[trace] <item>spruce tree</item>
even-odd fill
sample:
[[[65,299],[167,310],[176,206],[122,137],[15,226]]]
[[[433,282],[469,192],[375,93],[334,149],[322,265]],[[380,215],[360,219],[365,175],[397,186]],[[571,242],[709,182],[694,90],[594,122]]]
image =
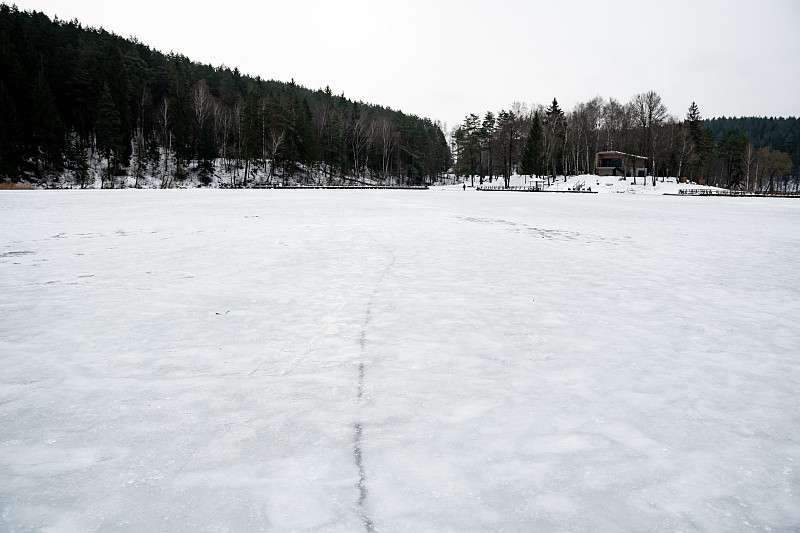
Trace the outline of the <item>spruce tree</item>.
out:
[[[744,173],[744,155],[748,140],[745,136],[733,130],[730,130],[719,146],[719,155],[725,164],[727,176],[727,181],[726,186],[730,188],[736,188],[740,187],[742,178]]]
[[[129,166],[132,153],[132,146],[130,96],[131,91],[128,73],[123,61],[122,54],[118,46],[110,42],[107,48],[102,71],[102,81],[108,89],[119,117],[119,122],[117,135],[119,136],[119,149],[115,156],[115,166]]]
[[[194,154],[192,139],[192,114],[189,84],[182,57],[174,57],[172,63],[173,67],[170,73],[169,90],[172,142],[172,146],[176,160],[176,174],[179,179],[183,177],[184,168]]]
[[[242,120],[241,136],[242,156],[245,160],[244,179],[243,185],[247,185],[251,165],[253,161],[258,159],[262,152],[262,110],[261,105],[262,95],[259,85],[251,89],[247,97],[242,113],[241,122]]]
[[[466,143],[465,152],[469,174],[472,181],[472,186],[474,186],[474,175],[477,173],[480,160],[481,144],[481,130],[479,124],[479,117],[473,113],[466,117],[464,122],[465,138]],[[483,184],[483,179],[481,176],[479,184]]]
[[[347,151],[340,111],[334,109],[329,120],[325,125],[322,132],[324,157],[328,167],[328,179],[329,183],[335,173],[342,174],[346,165],[347,155]]]
[[[707,158],[711,153],[713,149],[713,133],[709,136],[710,129],[703,128],[703,124],[699,109],[696,103],[693,101],[687,113],[686,121],[692,146],[691,168],[698,172],[698,175],[702,174],[702,169]]]
[[[530,176],[536,175],[538,177],[542,170],[542,131],[541,124],[538,113],[535,113],[523,152],[520,165],[522,174]]]
[[[33,96],[34,110],[31,122],[33,137],[34,159],[36,163],[36,170],[37,176],[41,175],[41,162],[52,168],[58,170],[62,169],[62,154],[64,142],[63,127],[61,119],[56,106],[54,96],[44,75],[40,72],[34,87]]]
[[[106,177],[109,181],[112,176],[116,174],[117,169],[122,147],[122,137],[120,134],[120,115],[115,105],[110,91],[108,85],[104,85],[103,91],[101,97],[96,125],[96,130],[97,146],[107,160],[107,168],[106,176],[103,180],[103,186],[106,187]],[[113,188],[113,181],[110,182]]]
[[[488,159],[482,167],[486,169],[491,184],[493,177],[493,142],[496,131],[496,119],[494,115],[491,111],[488,111],[483,120],[481,127],[481,136],[484,149]],[[482,169],[481,175],[483,175],[483,171]]]
[[[89,165],[85,146],[79,135],[72,133],[67,143],[69,157],[68,155],[67,161],[73,173],[75,181],[79,184],[81,189],[84,189],[88,183],[88,173]]]
[[[546,146],[545,161],[550,173],[555,178],[562,170],[562,161],[564,138],[565,134],[564,113],[560,108],[556,98],[552,102],[545,112],[546,140]]]
[[[306,98],[298,98],[295,102],[294,131],[297,147],[297,155],[300,162],[309,167],[318,159],[318,145],[315,134],[313,124],[313,117]]]
[[[702,119],[697,104],[693,101],[687,113],[686,120],[686,124],[689,130],[689,136],[693,143],[699,144],[702,137]]]
[[[561,110],[556,98],[554,98],[550,106],[546,110],[546,115],[549,120],[556,120],[563,119],[565,113]]]
[[[16,108],[12,97],[7,90],[4,82],[0,79],[0,178],[8,177],[16,181],[22,158],[18,140],[18,129]]]

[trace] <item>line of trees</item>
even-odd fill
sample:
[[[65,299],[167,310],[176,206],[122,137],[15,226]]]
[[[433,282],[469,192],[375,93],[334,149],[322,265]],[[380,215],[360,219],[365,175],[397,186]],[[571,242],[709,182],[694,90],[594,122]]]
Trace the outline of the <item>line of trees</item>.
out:
[[[482,117],[470,113],[450,134],[451,149],[456,159],[454,169],[457,174],[481,182],[502,179],[507,187],[512,173],[547,177],[548,183],[560,176],[595,173],[595,153],[612,150],[646,157],[649,180],[654,186],[658,177],[675,176],[722,187],[760,191],[797,190],[800,186],[798,175],[800,160],[800,122],[796,119],[720,119],[704,120],[696,103],[691,104],[682,120],[670,115],[660,96],[654,91],[636,94],[626,103],[600,97],[577,104],[572,110],[564,112],[555,97],[549,106],[537,105],[531,108],[518,102],[496,114],[490,111]]]
[[[168,187],[192,174],[208,182],[219,167],[243,185],[256,176],[261,180],[341,182],[345,180],[419,184],[435,179],[452,164],[442,125],[427,119],[334,95],[329,88],[313,91],[298,85],[244,76],[236,69],[198,64],[181,55],[160,53],[133,39],[124,39],[101,29],[83,28],[78,21],[51,20],[42,13],[26,12],[1,4],[0,9],[0,177],[15,181],[27,176],[39,180],[68,174],[78,183],[86,186],[91,163],[101,161],[103,187],[114,187],[121,175],[132,176],[138,186],[146,176],[157,177],[161,186]]]

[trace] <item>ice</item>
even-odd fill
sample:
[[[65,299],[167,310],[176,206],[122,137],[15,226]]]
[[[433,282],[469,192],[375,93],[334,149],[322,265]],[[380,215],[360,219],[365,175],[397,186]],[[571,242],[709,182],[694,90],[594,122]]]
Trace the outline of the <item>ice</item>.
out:
[[[799,526],[800,409],[800,203],[792,199],[493,193],[447,187],[423,191],[159,191],[25,191],[0,194],[0,531],[793,531]]]

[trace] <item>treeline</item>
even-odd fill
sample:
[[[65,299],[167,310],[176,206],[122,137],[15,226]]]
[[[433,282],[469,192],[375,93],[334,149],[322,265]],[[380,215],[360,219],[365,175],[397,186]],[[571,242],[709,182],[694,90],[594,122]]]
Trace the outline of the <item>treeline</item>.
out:
[[[455,171],[462,176],[476,177],[481,181],[502,177],[506,183],[513,172],[547,177],[548,181],[560,176],[595,173],[595,153],[610,150],[647,157],[647,173],[653,185],[660,176],[687,177],[693,181],[729,188],[761,191],[796,190],[800,187],[800,129],[797,119],[703,119],[698,106],[693,102],[682,120],[670,115],[660,96],[652,91],[635,95],[626,103],[600,97],[578,104],[571,110],[563,111],[555,98],[549,106],[538,105],[531,108],[518,102],[496,114],[490,111],[482,117],[471,113],[449,134],[452,150],[456,158]]]
[[[42,13],[26,12],[1,4],[0,9],[0,177],[16,181],[23,177],[69,176],[82,186],[87,184],[90,161],[102,161],[103,187],[113,187],[122,180],[118,176],[130,176],[138,186],[148,176],[157,178],[159,186],[171,186],[193,173],[208,183],[214,171],[221,170],[243,185],[257,175],[263,180],[340,182],[344,180],[421,184],[446,171],[452,161],[442,128],[428,119],[334,95],[329,89],[312,91],[299,85],[244,76],[236,69],[199,64],[180,55],[159,53],[134,39],[124,39],[101,29],[85,28],[77,21],[51,20]]]
[[[704,125],[712,131],[716,142],[720,142],[732,131],[745,136],[753,144],[756,149],[766,147],[789,154],[796,172],[800,171],[800,118],[790,117],[752,117],[730,118],[722,117],[704,120]]]

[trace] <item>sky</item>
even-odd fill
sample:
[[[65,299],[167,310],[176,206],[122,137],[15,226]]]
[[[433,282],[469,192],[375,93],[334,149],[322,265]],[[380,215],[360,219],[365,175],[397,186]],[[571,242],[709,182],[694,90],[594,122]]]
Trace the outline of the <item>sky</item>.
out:
[[[516,102],[548,105],[555,97],[564,110],[598,96],[626,102],[634,95],[652,90],[659,94],[672,115],[683,118],[692,101],[697,102],[703,117],[736,116],[800,116],[800,30],[800,3],[796,0],[676,0],[668,2],[563,0],[558,2],[507,0],[411,0],[387,2],[372,0],[224,1],[143,0],[124,2],[101,0],[16,0],[19,9],[37,11],[137,39],[157,51],[179,53],[203,63],[236,67],[245,74],[283,81],[293,80],[311,90],[330,86],[333,93],[444,122],[450,129],[468,115],[508,109]]]

